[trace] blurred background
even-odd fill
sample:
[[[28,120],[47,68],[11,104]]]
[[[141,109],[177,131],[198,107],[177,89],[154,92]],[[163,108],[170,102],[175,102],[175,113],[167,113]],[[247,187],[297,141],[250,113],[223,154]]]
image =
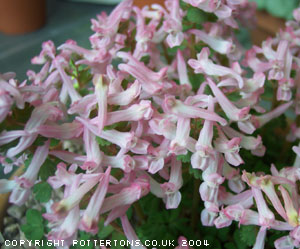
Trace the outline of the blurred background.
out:
[[[15,27],[11,27],[12,31],[8,30],[2,30],[0,24],[0,73],[11,71],[16,72],[18,80],[24,80],[26,77],[26,71],[29,69],[37,70],[41,67],[30,64],[30,59],[36,55],[38,55],[41,49],[41,45],[43,41],[52,40],[57,47],[69,39],[73,39],[81,46],[88,48],[90,46],[88,38],[92,34],[90,19],[95,18],[97,14],[103,11],[111,12],[115,5],[116,0],[103,0],[77,1],[46,0],[45,5],[45,22],[39,20],[35,21],[43,26],[36,30],[24,34],[21,29],[17,31]],[[1,18],[1,11],[5,11],[1,7],[1,0],[0,1],[0,21],[5,22]],[[20,0],[29,3],[33,0]],[[15,0],[3,0],[3,2],[9,2]],[[29,24],[24,28],[30,30]],[[35,12],[44,10],[34,9]],[[42,14],[36,18],[43,18]],[[9,19],[6,28],[11,21]],[[110,4],[103,4],[103,2],[107,2]],[[19,14],[16,12],[15,16]],[[36,28],[35,26],[30,29]]]

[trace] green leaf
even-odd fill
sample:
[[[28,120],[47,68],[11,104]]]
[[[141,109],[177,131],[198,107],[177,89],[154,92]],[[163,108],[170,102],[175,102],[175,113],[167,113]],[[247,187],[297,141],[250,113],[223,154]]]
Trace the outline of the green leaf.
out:
[[[237,247],[237,248],[242,249],[246,249],[247,247],[246,243],[242,241],[240,236],[240,232],[239,230],[235,230],[233,236],[235,243]]]
[[[70,68],[73,70],[73,74],[77,74],[77,69],[73,59],[70,59],[69,64]]]
[[[233,242],[227,242],[229,243],[225,243],[224,248],[227,249],[237,249],[237,248]]]
[[[299,1],[297,0],[281,1],[283,0],[265,0],[265,7],[269,13],[270,13],[275,16],[287,19],[291,19],[293,15],[292,16],[293,9],[297,7],[299,3]]]
[[[108,130],[115,129],[118,125],[120,123],[115,123],[111,125],[104,126],[103,130]],[[104,140],[103,138],[102,140]]]
[[[35,146],[43,146],[44,144],[48,139],[48,138],[43,137],[39,136],[38,137],[33,144]]]
[[[167,48],[168,54],[172,55],[176,55],[178,49],[180,49],[182,51],[186,48],[188,44],[187,40],[183,40],[183,43],[182,41],[181,45],[170,48]]]
[[[118,65],[124,62],[123,61],[121,58],[114,58],[111,63],[114,68],[114,69],[118,69]]]
[[[193,28],[193,25],[191,24],[182,24],[182,31],[185,32]]]
[[[8,164],[14,163],[12,162],[14,161],[9,158],[5,158],[5,162],[10,163]]]
[[[207,21],[207,17],[205,12],[195,7],[190,6],[187,11],[187,18],[190,22],[198,24],[202,24],[202,23]]]
[[[43,222],[43,220],[41,212],[35,209],[28,209],[26,213],[26,218],[27,222],[28,222],[32,224],[42,224]]]
[[[257,229],[256,227],[252,225],[247,225],[249,226],[241,226],[240,230],[239,230],[241,241],[242,241],[248,246],[253,246],[255,244],[257,233]]]
[[[29,154],[27,158],[24,163],[26,170],[28,167],[31,163],[33,156],[32,154]]]
[[[200,74],[196,74],[192,73],[191,75],[189,72],[188,77],[189,75],[189,79],[192,85],[192,89],[195,91],[197,91],[199,88],[201,84],[201,83],[205,81],[204,75]]]
[[[145,55],[139,60],[142,62],[146,65],[150,62],[150,56],[149,55]]]
[[[22,226],[21,224],[21,229],[23,233],[24,233],[26,238],[30,240],[39,240],[43,238],[44,233],[43,229],[43,225],[37,225],[27,224],[23,224]]]
[[[98,137],[96,137],[96,140],[100,146],[110,146],[112,143],[102,138]]]
[[[233,92],[229,94],[228,93],[227,97],[231,102],[235,102],[241,99],[240,93],[238,92]]]
[[[99,222],[98,226],[99,230],[98,231],[98,238],[100,239],[104,239],[108,237],[114,230],[114,228],[110,225],[104,226],[104,221],[103,219]]]
[[[53,138],[51,138],[50,143],[50,147],[53,147],[57,146],[60,142],[60,140]]]
[[[58,165],[54,163],[51,159],[47,158],[43,165],[41,167],[39,173],[39,177],[40,177],[42,181],[47,181],[47,180],[49,177],[54,175],[56,170],[56,165]]]
[[[183,162],[184,163],[189,163],[191,160],[192,153],[189,151],[188,152],[186,155],[179,155],[175,158],[178,158],[176,159]]]
[[[51,241],[52,242],[48,241],[45,237],[43,239],[43,245],[38,248],[43,249],[54,249],[53,242]],[[47,241],[49,244],[48,246]],[[50,244],[51,242],[52,244],[53,245]]]
[[[92,76],[89,70],[83,70],[85,71],[81,71],[79,75],[78,80],[81,84],[85,84],[89,82],[92,78]]]
[[[202,180],[202,171],[200,169],[196,169],[192,168],[192,165],[190,165],[189,169],[189,173],[194,176],[195,179],[199,179]]]
[[[50,200],[52,192],[52,189],[50,185],[46,182],[41,182],[37,184],[33,187],[33,192],[36,200],[43,203],[46,202],[48,202]]]
[[[184,10],[188,8],[189,7],[188,3],[187,3],[182,0],[180,0],[180,8],[184,9]]]
[[[230,227],[226,227],[224,228],[218,229],[218,237],[221,241],[226,242],[228,240],[230,229]]]
[[[127,239],[124,235],[120,233],[115,231],[115,232],[112,233],[112,244],[111,249],[121,249],[128,248],[123,246],[120,245],[120,241],[123,240],[127,241]]]
[[[27,239],[34,240],[40,240],[43,238],[44,232],[42,213],[35,209],[28,209],[26,213],[26,224],[21,225],[21,229],[24,233]]]
[[[79,231],[79,240],[84,241],[92,240],[91,239],[91,234],[83,231]],[[78,243],[76,244],[72,247],[70,248],[83,249],[81,248],[89,249],[93,249],[93,243],[88,243],[86,242],[83,248],[83,246],[82,246]]]

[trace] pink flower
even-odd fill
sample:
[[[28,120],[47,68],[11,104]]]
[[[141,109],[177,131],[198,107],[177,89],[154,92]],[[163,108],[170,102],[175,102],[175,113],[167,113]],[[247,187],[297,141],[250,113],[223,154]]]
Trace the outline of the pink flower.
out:
[[[7,93],[1,90],[0,91],[0,123],[4,121],[7,116],[10,112],[14,101],[13,100]]]
[[[8,110],[10,110],[11,104],[12,104],[14,100],[16,104],[19,109],[24,109],[25,100],[23,98],[21,90],[22,90],[21,86],[17,84],[16,80],[9,78],[7,79],[10,79],[6,81],[0,74],[0,94],[2,101],[2,105],[3,111]],[[8,112],[3,112],[7,114]]]
[[[174,158],[173,156],[171,163],[171,170],[169,182],[161,184],[161,188],[164,194],[163,200],[164,200],[167,209],[175,209],[179,206],[181,199],[181,194],[179,191],[183,183],[182,176],[182,168],[181,161],[176,160],[175,156]]]
[[[196,153],[193,154],[191,158],[191,163],[193,168],[198,169],[204,170],[212,163],[215,158],[215,153],[212,146],[213,132],[213,122],[205,119],[204,123],[203,128],[202,128],[197,142],[195,148],[196,146]],[[214,105],[212,97],[209,97],[208,104],[208,110],[210,111],[214,111]]]
[[[194,30],[190,30],[189,32],[195,35],[197,40],[200,40],[204,42],[208,45],[213,49],[218,52],[222,54],[229,54],[234,48],[233,42],[227,41],[217,37],[213,37],[213,36],[206,33],[204,31],[193,29]]]
[[[277,100],[279,101],[281,100],[286,101],[290,101],[292,97],[291,87],[292,88],[294,87],[294,83],[293,79],[288,79],[284,78],[278,81],[279,85],[277,92]]]
[[[184,35],[182,31],[182,26],[181,22],[183,14],[180,8],[179,4],[179,0],[167,0],[165,4],[168,9],[170,13],[166,15],[166,18],[163,24],[164,29],[168,34],[167,38],[165,39],[170,48],[181,45],[184,39]]]
[[[294,19],[298,22],[300,21],[300,8],[298,8],[293,11],[293,15]]]
[[[43,42],[42,46],[42,50],[40,54],[39,55],[32,58],[31,62],[34,64],[44,64],[47,60],[56,58],[55,57],[56,51],[56,49],[53,42],[49,40],[50,41]]]
[[[181,236],[178,238],[178,246],[174,248],[177,249],[193,249],[189,247],[188,242],[188,241],[185,237]]]
[[[204,47],[198,55],[197,53],[197,60],[191,58],[188,62],[189,65],[194,69],[195,73],[204,73],[209,76],[221,76],[219,77],[225,76],[229,76],[233,78],[237,81],[239,87],[242,88],[244,84],[242,77],[237,73],[233,70],[229,68],[215,64],[212,60],[208,58],[210,53],[209,48],[205,47],[205,49]]]
[[[129,205],[140,199],[140,198],[148,193],[150,189],[150,186],[148,182],[144,179],[141,180],[143,181],[137,181],[132,183],[129,187],[125,187],[118,193],[108,197],[106,197],[102,205],[102,207],[100,211],[100,214],[105,213],[118,207],[121,207]]]
[[[86,170],[91,171],[99,170],[98,169],[99,167],[103,157],[101,151],[100,151],[98,143],[97,143],[95,135],[89,130],[85,126],[84,131],[83,139],[84,141],[86,154],[87,154],[86,160],[82,166],[81,167]]]
[[[190,132],[190,119],[186,118],[183,118],[179,117],[177,123],[176,135],[174,139],[170,142],[170,152],[172,152],[177,155],[182,154],[186,154],[187,152],[186,148],[187,146],[189,136]]]
[[[186,63],[182,54],[181,50],[179,48],[177,51],[177,68],[179,79],[180,84],[187,84],[191,86],[191,84],[188,76]]]
[[[288,41],[283,40],[279,42],[276,52],[272,50],[271,45],[272,47],[272,40],[270,39],[263,43],[263,44],[262,48],[265,56],[268,60],[272,62],[272,68],[269,72],[268,80],[272,80],[270,79],[281,80],[286,75],[289,79],[290,75],[292,60],[292,55],[290,54]]]
[[[201,118],[207,120],[219,122],[222,125],[226,125],[226,120],[222,118],[218,115],[215,112],[185,104],[179,100],[175,99],[175,97],[174,96],[166,95],[164,101],[163,106],[164,110],[168,113],[171,113],[179,117],[186,118]]]
[[[146,247],[144,247],[142,243],[138,238],[135,232],[130,224],[128,219],[126,215],[122,215],[124,216],[121,216],[121,221],[124,232],[126,237],[129,242],[130,242],[134,244],[130,247],[133,249],[146,249]]]
[[[274,222],[275,218],[274,214],[268,207],[260,189],[257,186],[253,185],[252,184],[253,178],[254,177],[244,171],[243,174],[243,180],[247,182],[251,187],[254,198],[256,202],[257,207],[259,214],[259,224],[262,226],[270,227],[270,225]]]
[[[167,68],[163,68],[158,72],[154,72],[147,68],[143,63],[138,61],[138,60],[128,53],[122,52],[118,52],[117,56],[125,60],[129,60],[127,64],[119,64],[118,68],[122,71],[126,72],[135,77],[141,84],[144,91],[152,95],[157,93],[163,89],[163,85],[162,84],[165,77],[166,76]]]
[[[210,87],[223,110],[227,116],[230,120],[237,121],[239,129],[245,132],[246,133],[251,134],[254,132],[255,128],[249,119],[250,119],[251,115],[249,114],[250,108],[251,107],[245,107],[241,109],[239,109],[232,103],[230,101],[220,89],[216,85],[210,78],[207,78],[207,81]]]
[[[96,174],[94,175],[93,175],[84,182],[80,184],[81,181],[79,180],[77,185],[70,189],[70,188],[65,189],[65,198],[57,202],[52,205],[52,209],[55,214],[56,215],[60,216],[68,214],[70,210],[71,210],[77,206],[78,206],[80,202],[84,195],[88,192],[98,183],[99,179],[101,176],[100,174]],[[79,175],[79,179],[83,176]]]
[[[257,57],[257,53],[262,53],[262,49],[256,46],[253,46],[251,49],[246,52],[244,61],[243,62],[245,66],[249,66],[254,72],[259,73],[264,72],[268,70],[272,67],[272,64],[270,62],[266,62],[262,61],[258,58]]]
[[[81,225],[81,229],[94,234],[97,233],[98,229],[99,212],[100,212],[108,187],[111,168],[109,167],[108,167],[104,175],[101,179],[99,184],[92,197],[85,211],[84,211],[82,219],[80,225]]]
[[[141,86],[140,82],[136,80],[134,83],[130,84],[128,88],[126,90],[122,91],[118,91],[113,93],[109,93],[108,103],[111,105],[117,105],[124,106],[128,105],[135,99],[140,95],[141,91]],[[111,89],[109,85],[109,90]]]
[[[41,167],[45,161],[48,155],[49,141],[47,141],[44,145],[37,148],[32,159],[32,160],[25,173],[18,177],[16,177],[12,180],[1,179],[0,181],[1,189],[1,193],[12,192],[9,198],[9,201],[14,204],[19,206],[24,204],[27,200],[30,195],[31,191],[31,187],[34,185],[36,180],[37,180],[39,171]]]
[[[143,119],[148,121],[151,117],[153,113],[153,108],[152,110],[151,102],[147,100],[141,100],[140,103],[131,105],[129,108],[112,112],[107,113],[107,118],[106,125],[110,125],[116,123],[118,123],[124,121],[138,121]]]
[[[23,130],[19,131],[18,130],[6,132],[2,132],[0,139],[0,144],[6,144],[20,137],[19,143],[14,147],[10,148],[7,152],[7,156],[11,158],[20,153],[26,149],[31,146],[37,137],[37,130],[39,126],[46,122],[46,120],[52,120],[54,121],[62,118],[62,111],[56,107],[57,103],[46,103],[34,109],[29,120],[27,122]]]
[[[300,147],[298,146],[293,146],[292,150],[293,148],[293,151],[298,155],[296,156],[300,156]]]
[[[289,194],[285,188],[283,186],[279,186],[279,189],[283,198],[284,202],[285,210],[287,218],[288,221],[290,225],[295,226],[297,226],[299,222],[298,221],[298,213],[296,209],[295,209],[291,198]]]
[[[104,47],[104,49],[94,50],[89,50],[81,47],[77,45],[75,41],[69,42],[71,41],[67,42],[58,47],[58,49],[63,51],[68,50],[78,54],[79,55],[83,56],[85,60],[82,60],[78,62],[75,62],[78,64],[83,63],[86,59],[86,62],[93,63],[97,63],[95,64],[101,63],[105,63],[105,65],[110,58],[110,56],[108,52]]]
[[[218,214],[214,212],[211,212],[206,209],[203,209],[201,212],[201,222],[203,226],[214,226],[214,221],[216,218]]]
[[[266,149],[264,145],[262,143],[262,139],[259,135],[257,138],[255,138],[251,136],[246,136],[239,132],[228,126],[224,127],[222,127],[222,129],[229,138],[240,137],[241,139],[240,145],[241,147],[251,151],[252,154],[258,156],[263,156],[265,153]]]
[[[235,137],[230,140],[228,140],[224,134],[218,126],[218,130],[219,136],[214,142],[215,149],[222,153],[224,153],[226,161],[231,164],[235,166],[237,166],[243,163],[245,163],[244,162],[240,156],[239,153],[241,138],[237,137]]]
[[[263,226],[260,229],[256,238],[256,241],[254,246],[253,249],[264,249],[266,234],[267,228]]]
[[[290,236],[284,236],[280,238],[275,241],[274,244],[276,249],[294,249],[294,246],[293,241]]]
[[[75,138],[80,136],[83,130],[82,124],[78,122],[74,122],[70,123],[66,123],[58,125],[42,125],[37,128],[37,132],[44,137],[53,138],[64,140]]]
[[[202,10],[210,13],[214,13],[220,20],[225,19],[230,17],[232,12],[231,8],[219,0],[216,1],[212,0],[183,0],[186,2],[190,4],[195,7],[202,9]]]
[[[107,16],[105,12],[102,12],[101,15],[96,16],[98,20],[92,19],[92,29],[96,32],[100,34],[105,37],[107,36],[110,37],[116,34],[118,30],[119,25],[122,20],[127,19],[129,18],[132,6],[133,0],[126,0],[124,1],[123,1],[112,11],[108,17]]]
[[[67,93],[70,97],[72,102],[73,103],[81,99],[81,97],[74,87],[74,83],[70,76],[65,73],[64,67],[66,67],[67,63],[67,62],[63,56],[59,55],[53,60],[53,64],[59,73],[61,80],[62,78],[63,84],[63,89],[65,89]],[[64,98],[63,100],[62,98],[62,102],[65,102]]]
[[[263,126],[267,123],[273,119],[278,117],[284,113],[287,109],[289,109],[293,103],[292,101],[281,105],[277,107],[271,111],[265,114],[258,116],[252,116],[254,120],[254,125],[257,127],[255,128],[259,128]]]
[[[136,21],[137,25],[136,30],[137,30],[135,38],[136,42],[137,42],[134,54],[137,58],[140,58],[143,54],[144,53],[148,51],[150,46],[151,46],[150,42],[152,41],[154,34],[159,23],[157,19],[159,17],[157,17],[153,19],[151,17],[151,21],[147,24],[145,24],[146,19],[147,17],[143,14],[149,13],[142,10],[137,7],[133,7],[133,9],[136,14]]]
[[[103,76],[104,75],[95,75],[93,79],[93,82],[95,86],[95,93],[98,105],[98,114],[97,121],[99,132],[100,134],[102,131],[102,130],[106,124],[107,114],[107,102],[108,88],[106,80]]]

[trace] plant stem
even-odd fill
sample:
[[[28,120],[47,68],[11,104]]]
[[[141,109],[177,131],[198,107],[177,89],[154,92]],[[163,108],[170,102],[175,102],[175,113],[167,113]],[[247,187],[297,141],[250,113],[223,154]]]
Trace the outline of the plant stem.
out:
[[[116,231],[122,234],[124,234],[122,227],[121,229],[120,226],[114,221],[113,220],[110,224]]]
[[[198,179],[194,179],[193,199],[192,209],[191,220],[191,226],[193,230],[195,230],[197,225],[199,221],[199,211],[198,211],[200,200],[199,188],[200,184],[200,180]]]
[[[164,44],[162,44],[164,55],[166,59],[168,64],[171,64],[172,60],[169,55],[167,49],[166,45]]]
[[[140,224],[141,223],[144,223],[146,221],[146,217],[145,214],[144,214],[142,209],[139,203],[140,202],[135,202],[133,205],[135,211],[139,219]]]
[[[272,80],[273,92],[272,106],[272,110],[276,108],[279,104],[279,101],[277,101],[277,90],[278,88],[275,82],[273,81]]]

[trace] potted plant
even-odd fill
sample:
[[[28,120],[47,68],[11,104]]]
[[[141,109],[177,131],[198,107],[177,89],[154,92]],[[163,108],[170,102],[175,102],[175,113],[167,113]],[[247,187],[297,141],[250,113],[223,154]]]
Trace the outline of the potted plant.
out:
[[[248,19],[255,14],[255,5],[244,1],[223,1],[167,0],[163,6],[157,4],[142,9],[133,6],[133,0],[124,0],[109,15],[102,13],[92,20],[91,49],[82,48],[70,39],[56,48],[52,41],[43,42],[41,53],[32,59],[32,63],[41,65],[40,72],[28,71],[28,80],[20,83],[13,73],[0,74],[1,104],[0,115],[1,127],[0,142],[1,162],[6,174],[17,168],[24,168],[24,173],[9,180],[0,179],[0,192],[10,192],[9,203],[18,211],[17,206],[26,207],[25,216],[20,218],[21,237],[33,241],[43,248],[194,248],[204,247],[219,248],[299,248],[299,191],[297,185],[300,178],[299,117],[299,47],[300,9],[294,10],[294,18],[277,35],[248,50],[244,49],[236,38],[240,25],[251,26]],[[12,240],[4,238],[8,247]]]
[[[46,0],[12,0],[8,1],[4,0],[0,0],[0,32],[3,32],[7,34],[22,34],[26,33],[31,32],[40,28],[45,24],[46,20]]]

